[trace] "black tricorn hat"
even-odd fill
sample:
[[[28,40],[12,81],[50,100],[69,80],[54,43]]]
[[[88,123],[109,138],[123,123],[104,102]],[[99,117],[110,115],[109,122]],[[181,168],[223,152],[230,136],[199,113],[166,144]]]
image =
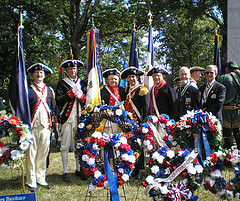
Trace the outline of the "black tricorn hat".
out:
[[[133,66],[131,66],[122,71],[121,75],[121,79],[125,79],[126,78],[130,75],[135,75],[140,76],[144,74],[144,72],[137,68]]]
[[[31,72],[32,73],[36,70],[42,70],[47,74],[52,74],[53,73],[52,69],[45,65],[41,63],[38,63],[34,64],[27,69],[27,72]]]
[[[207,69],[197,66],[192,67],[190,69],[190,73],[193,73],[195,71],[205,71]]]
[[[83,66],[83,62],[82,62],[79,60],[67,60],[63,62],[60,67],[64,68],[71,67],[78,67],[78,68]]]
[[[147,74],[147,76],[151,76],[156,73],[169,74],[167,70],[161,67],[153,67]]]
[[[120,71],[118,69],[114,68],[115,69],[109,69],[103,72],[103,77],[107,78],[109,75],[115,75],[119,76],[120,75]]]

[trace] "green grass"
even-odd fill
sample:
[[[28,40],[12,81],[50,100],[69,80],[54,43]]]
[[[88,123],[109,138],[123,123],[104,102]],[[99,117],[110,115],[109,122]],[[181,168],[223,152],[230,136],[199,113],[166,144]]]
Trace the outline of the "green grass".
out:
[[[46,188],[38,187],[36,194],[37,200],[42,201],[73,201],[90,200],[103,201],[110,200],[109,196],[107,198],[107,192],[109,194],[109,190],[101,188],[97,188],[92,194],[92,198],[85,196],[89,195],[88,190],[88,185],[91,181],[90,177],[87,181],[84,181],[75,176],[75,161],[73,153],[69,153],[69,171],[71,179],[71,183],[67,184],[62,181],[62,169],[61,156],[60,152],[55,152],[55,148],[52,148],[53,153],[50,154],[50,164],[47,170],[47,180],[49,184],[53,186],[50,190],[44,189]],[[25,192],[23,192],[21,172],[19,173],[15,170],[11,171],[10,169],[2,168],[0,170],[0,195],[4,195],[21,194]],[[131,201],[135,201],[138,193],[138,201],[144,201],[151,200],[151,198],[147,197],[145,193],[144,188],[140,186],[140,182],[136,182],[132,180],[124,185],[124,188],[126,196],[126,200]],[[216,201],[216,196],[207,191],[201,188],[196,193],[199,197],[198,201]],[[125,200],[123,196],[123,189],[121,186],[119,189],[120,200],[123,201]],[[25,193],[30,193],[27,187]]]

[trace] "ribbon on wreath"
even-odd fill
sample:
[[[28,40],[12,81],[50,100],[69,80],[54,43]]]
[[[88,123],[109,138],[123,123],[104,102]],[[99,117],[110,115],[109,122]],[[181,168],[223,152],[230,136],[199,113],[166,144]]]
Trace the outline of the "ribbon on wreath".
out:
[[[117,183],[118,179],[117,176],[115,163],[113,149],[111,145],[109,145],[104,147],[104,163],[105,171],[108,183],[110,189],[110,193],[111,201],[119,201],[119,197]]]

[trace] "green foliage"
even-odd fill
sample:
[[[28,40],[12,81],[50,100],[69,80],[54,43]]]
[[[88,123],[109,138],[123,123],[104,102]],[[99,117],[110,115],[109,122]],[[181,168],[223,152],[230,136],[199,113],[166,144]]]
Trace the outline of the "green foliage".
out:
[[[131,0],[125,1],[119,0],[95,1],[91,0],[87,1],[59,0],[2,0],[0,3],[1,30],[0,37],[0,83],[2,87],[0,93],[0,97],[7,99],[7,93],[9,80],[11,69],[14,63],[17,44],[17,28],[19,21],[19,12],[22,11],[24,20],[23,40],[25,55],[26,68],[35,63],[41,62],[52,68],[54,72],[50,79],[46,79],[46,82],[55,88],[58,80],[58,72],[60,60],[65,61],[69,56],[71,49],[75,58],[82,60],[85,65],[80,71],[81,78],[87,79],[86,75],[87,53],[86,47],[87,41],[87,33],[91,28],[93,24],[99,31],[100,55],[102,69],[115,68],[121,69],[124,59],[128,62],[131,42],[131,32],[134,27],[133,23],[135,20],[137,43],[139,51],[139,63],[144,69],[147,47],[143,45],[142,39],[148,30],[148,11],[152,10],[153,28],[157,33],[154,38],[155,46],[155,61],[171,67],[172,72],[171,79],[178,74],[178,68],[183,65],[188,66],[198,65],[203,66],[213,63],[213,55],[214,31],[216,25],[220,25],[220,32],[224,37],[225,26],[221,18],[225,19],[226,13],[226,2],[223,0],[212,1],[214,0],[201,1],[185,0],[152,0],[139,1]],[[220,37],[221,41],[227,39]],[[31,75],[29,75],[29,83],[31,80]],[[216,16],[217,11],[221,14]]]

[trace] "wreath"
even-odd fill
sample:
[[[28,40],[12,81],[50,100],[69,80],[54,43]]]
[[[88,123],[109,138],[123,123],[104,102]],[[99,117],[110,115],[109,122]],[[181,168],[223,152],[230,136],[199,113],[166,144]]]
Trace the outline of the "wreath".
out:
[[[1,110],[3,111],[0,111],[0,130],[1,134],[0,135],[1,139],[0,144],[0,166],[3,167],[10,167],[14,168],[18,167],[22,167],[22,160],[20,160],[24,157],[24,153],[29,147],[32,142],[32,135],[29,129],[28,125],[22,123],[18,117],[11,115],[7,115],[5,110]]]
[[[211,144],[211,150],[212,152],[217,151],[220,147],[224,146],[223,145],[222,127],[220,121],[213,115],[212,114],[207,112],[203,112],[202,110],[193,110],[191,111],[187,111],[187,114],[183,115],[178,122],[171,126],[170,130],[168,133],[168,135],[163,138],[166,143],[169,147],[174,146],[176,146],[176,142],[180,148],[183,147],[191,151],[192,150],[194,149],[194,139],[193,134],[201,134],[202,132],[206,133],[209,144]]]
[[[76,134],[76,153],[84,169],[84,173],[88,176],[92,175],[93,179],[89,186],[89,190],[92,191],[97,187],[102,187],[108,185],[107,179],[104,170],[103,165],[101,160],[95,160],[99,153],[100,148],[106,146],[113,146],[114,149],[119,151],[120,159],[117,165],[117,169],[118,185],[122,185],[128,181],[135,164],[136,158],[133,151],[128,143],[127,138],[131,137],[135,133],[139,131],[133,120],[128,116],[132,116],[123,109],[122,103],[116,106],[98,105],[94,107],[92,105],[88,105],[83,108],[82,114],[79,119],[80,122]],[[97,128],[101,127],[101,123],[104,118],[114,123],[117,123],[119,126],[126,134],[122,134],[118,133],[108,134],[96,131]]]
[[[151,159],[147,163],[149,173],[144,182],[142,182],[142,186],[144,186],[150,197],[160,200],[196,200],[199,198],[192,193],[198,188],[198,183],[200,176],[203,172],[203,168],[195,157],[194,152],[191,153],[187,150],[177,149],[173,150],[167,147],[161,147],[151,155]],[[172,183],[175,179],[181,181],[175,184]],[[172,184],[169,186],[163,183],[168,183],[171,182]]]
[[[225,199],[230,200],[234,198],[235,197],[239,199],[240,197],[240,169],[239,156],[232,151],[234,150],[224,150],[216,152],[212,153],[208,159],[204,161],[205,166],[206,166],[203,177],[205,189],[210,191],[212,193],[218,195],[220,199],[225,200]],[[226,167],[231,169],[229,170],[234,170],[233,178],[228,182],[227,182],[223,176],[224,175],[223,171],[226,171]]]

